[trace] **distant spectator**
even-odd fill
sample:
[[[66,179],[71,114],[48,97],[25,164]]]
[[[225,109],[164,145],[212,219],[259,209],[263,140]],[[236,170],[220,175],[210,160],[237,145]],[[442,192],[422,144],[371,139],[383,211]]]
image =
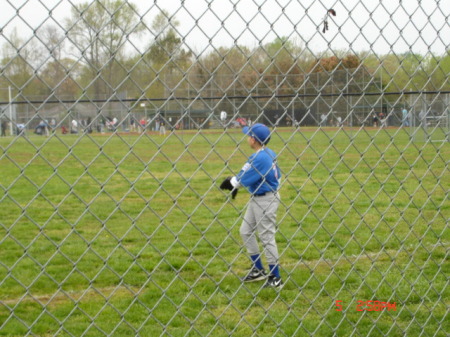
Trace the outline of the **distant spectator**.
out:
[[[280,118],[278,114],[275,114],[274,118],[275,120],[275,126],[278,126],[280,121]]]
[[[85,131],[90,134],[91,132],[92,134],[92,121],[91,117],[88,117],[87,120],[86,127]]]
[[[403,108],[402,113],[402,126],[404,127],[408,127],[409,125],[409,114],[407,109],[405,108]]]
[[[55,119],[53,118],[52,118],[49,125],[51,129],[52,132],[54,132],[56,128],[56,124],[57,124]]]
[[[139,123],[141,127],[143,133],[144,131],[145,133],[146,126],[146,122],[145,118],[142,118]]]
[[[166,134],[166,130],[165,123],[164,119],[161,119],[159,122],[159,131],[160,135],[164,135]]]
[[[71,123],[71,131],[69,131],[73,134],[77,134],[78,132],[78,123],[74,118]]]
[[[323,112],[320,117],[320,126],[322,127],[326,127],[327,123],[327,117]]]
[[[225,122],[227,118],[227,112],[225,111],[221,111],[220,114],[220,118],[222,122]]]
[[[17,135],[25,135],[25,125],[26,124],[21,123],[17,124]]]
[[[104,118],[101,118],[100,121],[97,126],[97,131],[101,133],[102,135],[104,132],[105,127],[105,123],[106,123]]]
[[[286,116],[285,121],[286,126],[290,126],[292,121],[290,117],[288,116]]]
[[[382,111],[379,115],[379,119],[381,124],[380,127],[382,128],[386,128],[388,126],[387,121],[387,117]]]
[[[6,136],[6,130],[8,126],[8,123],[6,121],[2,121],[1,124],[1,135],[2,137]]]
[[[42,120],[36,127],[34,133],[40,135],[44,135],[49,136],[48,125],[46,121]]]
[[[247,126],[247,122],[244,118],[240,117],[236,119],[236,122],[242,127]]]
[[[373,126],[374,127],[378,127],[378,123],[379,121],[378,117],[376,113],[374,113],[372,118]]]
[[[108,130],[113,131],[115,130],[115,123],[114,119],[112,119],[109,117],[107,117],[106,126]]]
[[[424,109],[422,109],[419,114],[420,125],[425,132],[427,132],[427,111]]]

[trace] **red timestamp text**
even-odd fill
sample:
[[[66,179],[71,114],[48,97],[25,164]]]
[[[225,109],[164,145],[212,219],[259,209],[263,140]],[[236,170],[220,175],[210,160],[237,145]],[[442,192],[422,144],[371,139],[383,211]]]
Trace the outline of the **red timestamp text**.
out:
[[[355,308],[356,310],[361,312],[366,311],[370,312],[373,311],[396,311],[397,302],[396,304],[396,302],[390,303],[391,302],[375,301],[370,300],[368,301],[364,301],[358,300]],[[343,301],[339,300],[338,299],[335,303],[336,307],[335,311],[343,311],[344,305]]]

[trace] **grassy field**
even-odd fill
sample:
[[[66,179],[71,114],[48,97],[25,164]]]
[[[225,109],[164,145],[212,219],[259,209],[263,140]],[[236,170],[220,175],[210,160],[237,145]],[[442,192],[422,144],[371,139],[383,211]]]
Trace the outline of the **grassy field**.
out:
[[[450,233],[449,171],[450,145],[446,143],[413,143],[405,130],[312,129],[294,133],[289,129],[280,129],[269,146],[279,154],[279,164],[283,172],[278,238],[284,287],[281,291],[261,288],[262,284],[242,284],[240,280],[250,265],[241,244],[239,228],[248,198],[246,191],[240,191],[235,201],[230,199],[217,187],[225,176],[237,173],[251,152],[239,131],[175,133],[167,137],[156,135],[109,135],[38,137],[0,139],[0,335],[77,336],[157,336],[161,335],[182,336],[307,336],[447,336],[450,330],[448,312],[450,294],[448,286]],[[368,300],[395,303],[395,310],[369,311],[370,307],[359,302]]]

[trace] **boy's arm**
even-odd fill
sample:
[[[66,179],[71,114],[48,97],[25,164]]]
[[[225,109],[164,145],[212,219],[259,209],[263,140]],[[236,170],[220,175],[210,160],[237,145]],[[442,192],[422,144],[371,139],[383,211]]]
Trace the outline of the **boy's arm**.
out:
[[[247,187],[251,186],[255,184],[263,178],[266,172],[265,171],[263,163],[259,161],[255,159],[256,160],[251,160],[245,164],[241,170],[236,176],[231,178],[231,182],[234,188],[238,188],[242,186]]]
[[[240,172],[235,176],[231,178],[231,184],[232,184],[234,188],[238,188],[242,186],[241,182],[242,178],[251,168],[251,165],[248,161],[242,168]]]

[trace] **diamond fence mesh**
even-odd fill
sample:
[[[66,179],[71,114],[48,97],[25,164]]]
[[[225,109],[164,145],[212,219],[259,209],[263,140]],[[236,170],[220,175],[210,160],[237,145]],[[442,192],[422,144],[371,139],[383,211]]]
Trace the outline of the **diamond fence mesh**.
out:
[[[81,1],[3,0],[1,8],[0,137],[0,335],[67,336],[405,336],[449,336],[449,204],[450,7],[443,1],[250,1]],[[250,197],[243,188],[234,200],[218,187],[225,177],[236,175],[251,153],[241,127],[261,122],[271,127],[271,142],[282,173],[276,235],[283,289],[266,289],[261,282],[242,283],[251,263],[238,232]]]

